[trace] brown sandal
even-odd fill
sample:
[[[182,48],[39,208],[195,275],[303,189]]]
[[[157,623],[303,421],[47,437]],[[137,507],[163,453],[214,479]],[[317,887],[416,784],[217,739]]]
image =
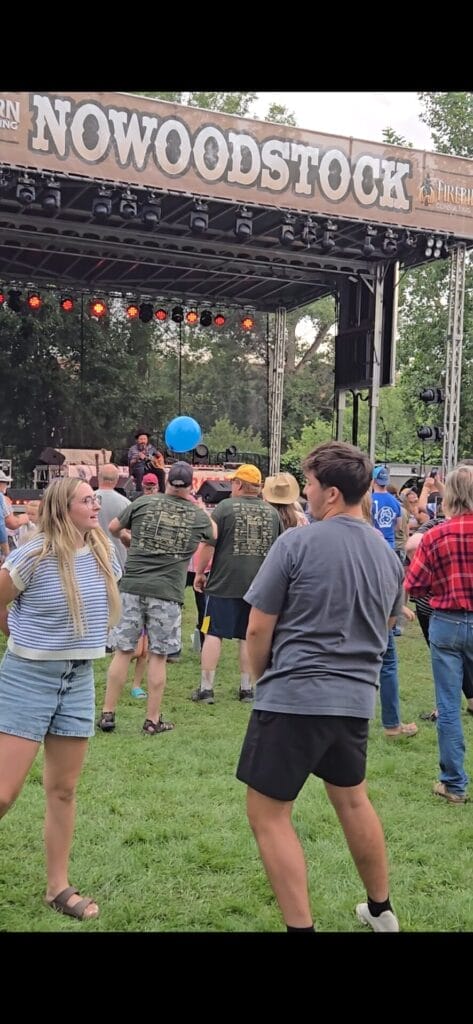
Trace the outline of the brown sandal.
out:
[[[72,895],[79,894],[79,892],[75,887],[69,886],[58,894],[54,899],[50,900],[45,899],[46,905],[57,912],[82,920],[93,919],[98,917],[99,913],[89,915],[85,915],[85,911],[91,904],[95,902],[92,898],[85,897],[72,906],[68,905],[68,901]]]
[[[418,729],[415,723],[403,724],[402,722],[399,726],[392,730],[384,729],[384,733],[387,738],[393,738],[395,739],[405,737],[409,738],[417,734]]]
[[[163,721],[161,714],[157,723],[156,723],[149,719],[146,719],[143,725],[143,732],[149,735],[152,735],[173,730],[175,726],[173,723]]]

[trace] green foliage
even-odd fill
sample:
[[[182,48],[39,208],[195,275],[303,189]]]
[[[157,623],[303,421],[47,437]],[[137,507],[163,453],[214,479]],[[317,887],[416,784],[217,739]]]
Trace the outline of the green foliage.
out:
[[[421,119],[430,127],[437,151],[465,157],[473,157],[473,96],[471,92],[452,92],[448,93],[428,92],[420,92],[419,97],[425,106]]]
[[[382,131],[383,141],[387,143],[398,146],[412,148],[413,146],[412,142],[408,142],[405,138],[397,133],[390,127],[387,127]]]
[[[321,418],[317,418],[311,423],[303,427],[299,437],[297,438],[292,438],[284,453],[284,460],[285,468],[289,462],[294,465],[300,464],[313,448],[322,443],[332,439],[332,429],[331,424]]]
[[[254,433],[251,428],[246,428],[240,429],[225,416],[217,420],[214,424],[212,428],[205,433],[204,439],[211,452],[218,452],[225,451],[229,445],[234,445],[239,452],[245,451],[266,454],[267,450],[263,443],[260,433]]]
[[[297,124],[294,112],[292,112],[284,105],[273,103],[271,103],[263,120],[292,126],[296,126]]]
[[[253,105],[257,97],[257,93],[247,92],[236,93],[230,92],[177,92],[173,93],[157,92],[152,93],[147,92],[142,95],[200,108],[242,117],[254,117],[252,110]],[[296,126],[295,114],[283,105],[273,103],[269,107],[264,120],[292,126]]]

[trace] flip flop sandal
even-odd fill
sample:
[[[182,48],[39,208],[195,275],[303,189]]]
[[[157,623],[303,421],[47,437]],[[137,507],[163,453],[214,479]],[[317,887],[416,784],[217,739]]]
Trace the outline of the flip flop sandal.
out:
[[[72,895],[79,894],[79,891],[74,887],[70,886],[60,892],[54,899],[50,900],[45,899],[46,905],[55,911],[75,918],[81,920],[96,919],[100,914],[85,915],[86,908],[96,901],[86,897],[71,906],[67,902]]]
[[[143,732],[149,735],[152,735],[173,730],[175,727],[173,723],[163,721],[161,714],[157,723],[156,723],[151,720],[146,719],[143,726]]]
[[[404,738],[408,738],[416,735],[418,731],[417,727],[414,722],[409,724],[401,724],[397,731],[390,732],[385,729],[385,736],[390,739]]]

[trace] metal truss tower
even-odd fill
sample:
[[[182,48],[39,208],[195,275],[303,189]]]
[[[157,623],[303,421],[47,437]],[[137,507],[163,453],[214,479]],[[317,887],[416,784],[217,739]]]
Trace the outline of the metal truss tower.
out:
[[[449,293],[449,308],[447,338],[447,356],[446,365],[443,448],[442,467],[444,477],[458,462],[458,444],[460,409],[463,336],[463,325],[465,281],[466,248],[464,243],[460,243],[452,250]]]
[[[270,436],[269,443],[269,475],[278,474],[280,467],[282,424],[284,377],[286,350],[286,308],[277,308],[275,316],[274,346],[270,368],[269,391],[269,402],[270,406],[269,413]]]

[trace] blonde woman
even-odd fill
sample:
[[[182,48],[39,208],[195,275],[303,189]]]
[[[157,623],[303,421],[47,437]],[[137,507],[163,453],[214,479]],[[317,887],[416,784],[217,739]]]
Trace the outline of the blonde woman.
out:
[[[104,656],[108,628],[120,618],[120,600],[117,585],[121,570],[111,543],[98,524],[99,503],[88,483],[78,479],[66,478],[52,482],[45,492],[38,520],[38,533],[23,546],[10,554],[0,571],[0,627],[9,641],[0,669],[0,817],[5,814],[17,798],[40,747],[44,740],[44,786],[46,794],[45,838],[47,869],[46,903],[54,910],[84,920],[98,916],[98,905],[90,898],[81,898],[77,889],[69,885],[68,868],[75,821],[75,793],[89,738],[94,732],[94,684],[92,660]]]

